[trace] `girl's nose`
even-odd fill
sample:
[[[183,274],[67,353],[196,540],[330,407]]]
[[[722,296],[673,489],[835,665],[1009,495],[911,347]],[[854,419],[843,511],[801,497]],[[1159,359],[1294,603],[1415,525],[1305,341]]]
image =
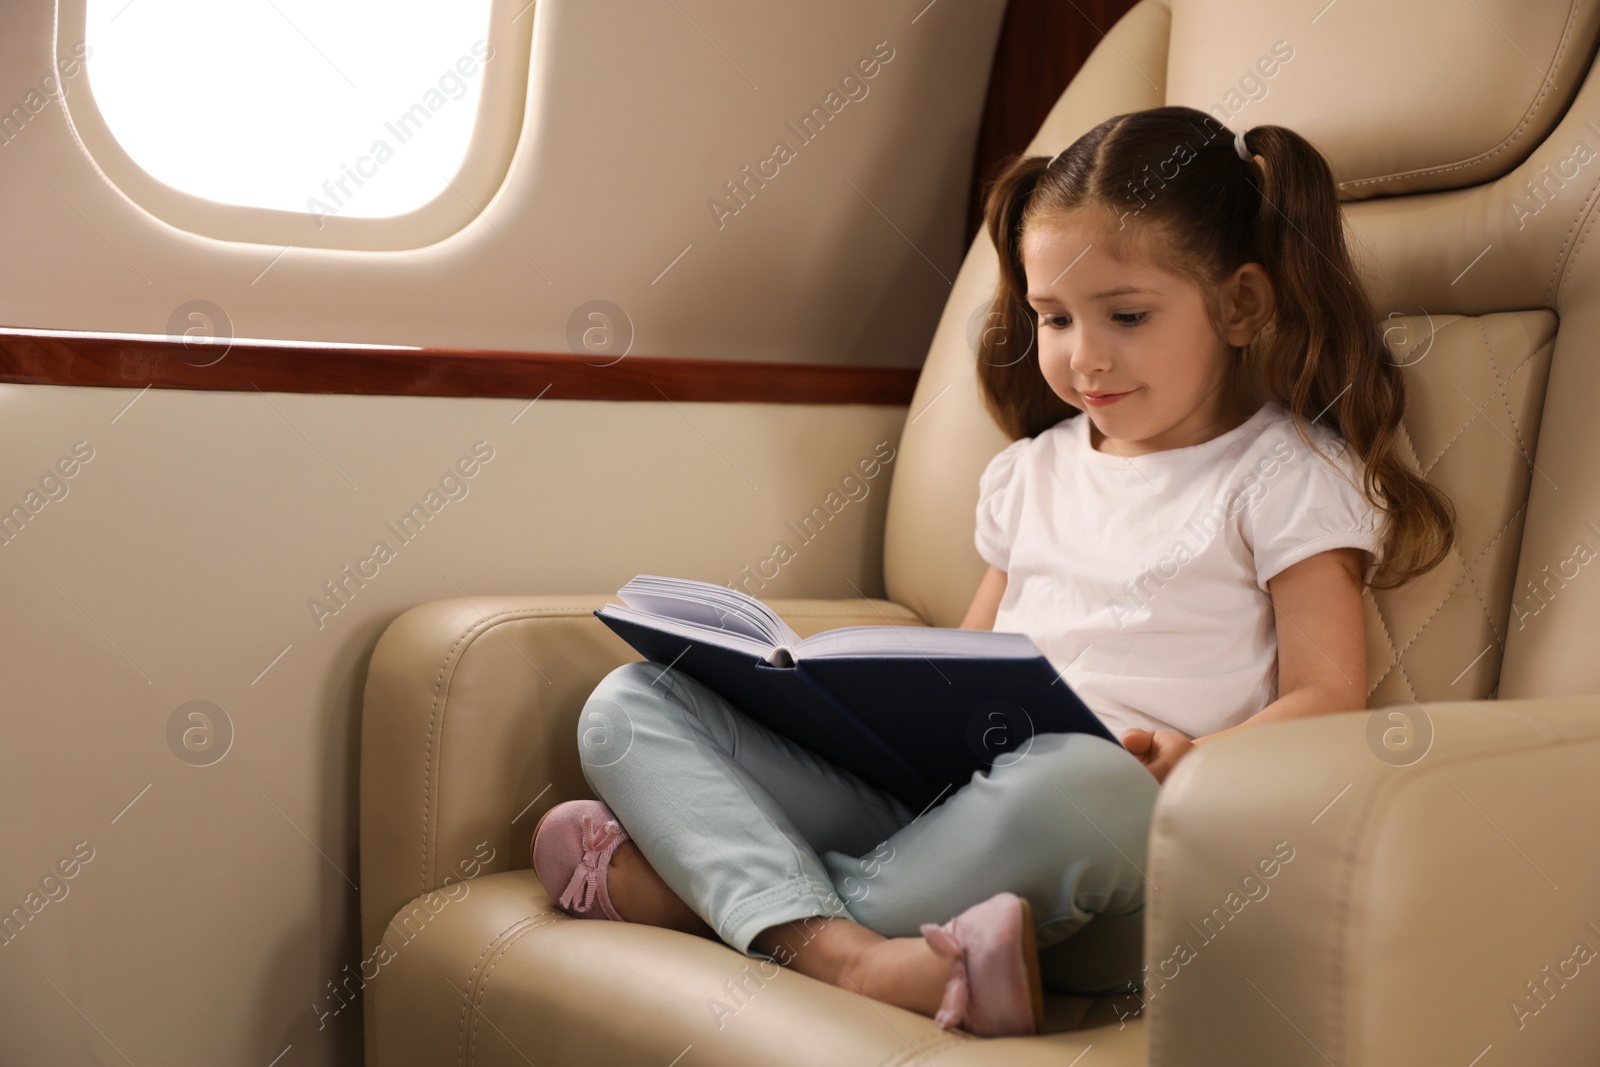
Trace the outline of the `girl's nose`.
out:
[[[1069,358],[1069,367],[1082,374],[1091,374],[1109,369],[1109,362],[1104,347],[1084,334],[1079,335]]]

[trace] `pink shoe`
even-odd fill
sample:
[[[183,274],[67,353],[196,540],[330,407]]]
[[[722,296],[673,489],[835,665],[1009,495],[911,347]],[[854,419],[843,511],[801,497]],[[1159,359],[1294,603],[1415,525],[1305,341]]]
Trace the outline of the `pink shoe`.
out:
[[[611,855],[618,846],[630,839],[610,808],[601,801],[584,799],[564,802],[553,807],[543,815],[535,829],[531,845],[532,864],[542,884],[561,910],[574,917],[624,921],[612,904],[607,891],[605,875]],[[598,900],[600,913],[595,913],[592,906]]]
[[[1039,1032],[1043,1021],[1042,987],[1029,901],[1011,892],[1001,892],[971,907],[944,924],[923,923],[919,930],[936,953],[953,961],[953,970],[934,1021],[943,1030],[958,1026],[980,1036],[1030,1035]]]

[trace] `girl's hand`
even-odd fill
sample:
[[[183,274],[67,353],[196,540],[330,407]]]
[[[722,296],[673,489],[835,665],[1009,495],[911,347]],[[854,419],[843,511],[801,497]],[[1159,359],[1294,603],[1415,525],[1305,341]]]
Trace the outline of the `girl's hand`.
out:
[[[1124,732],[1121,739],[1125,748],[1140,760],[1158,781],[1162,782],[1181,758],[1195,747],[1192,740],[1180,732],[1169,730],[1150,731],[1140,728],[1134,728]]]

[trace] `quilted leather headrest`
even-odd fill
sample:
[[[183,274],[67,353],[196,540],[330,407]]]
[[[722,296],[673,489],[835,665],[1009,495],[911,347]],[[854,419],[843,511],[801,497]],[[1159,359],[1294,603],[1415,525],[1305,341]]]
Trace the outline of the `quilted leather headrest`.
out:
[[[1286,4],[1281,0],[1172,0],[1165,103],[1189,105],[1211,113],[1231,129],[1263,124],[1287,124],[1305,136],[1327,156],[1345,200],[1473,186],[1507,174],[1547,137],[1572,100],[1600,39],[1600,3],[1590,0],[1532,3],[1498,0],[1439,3],[1414,0],[1333,0]],[[1600,136],[1589,143],[1590,155],[1600,155]]]

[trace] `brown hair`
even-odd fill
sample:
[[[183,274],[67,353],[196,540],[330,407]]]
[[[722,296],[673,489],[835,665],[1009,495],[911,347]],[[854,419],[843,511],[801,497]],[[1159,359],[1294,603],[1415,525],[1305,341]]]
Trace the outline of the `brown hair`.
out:
[[[988,328],[980,334],[977,373],[984,405],[1011,438],[1030,437],[1080,412],[1051,390],[1040,371],[1020,249],[1026,228],[1088,208],[1106,210],[1158,267],[1190,280],[1206,295],[1214,327],[1222,335],[1218,286],[1241,263],[1259,262],[1273,283],[1277,298],[1273,316],[1233,363],[1232,383],[1238,397],[1266,394],[1291,414],[1300,438],[1319,455],[1306,430],[1306,419],[1326,418],[1364,462],[1363,493],[1387,518],[1382,564],[1370,587],[1392,589],[1438,566],[1455,540],[1455,513],[1449,498],[1401,461],[1397,439],[1406,405],[1401,367],[1389,356],[1376,314],[1352,264],[1331,169],[1315,147],[1289,128],[1268,124],[1249,128],[1245,146],[1259,161],[1242,159],[1234,147],[1234,133],[1197,108],[1167,106],[1112,116],[1077,139],[1057,157],[1018,156],[995,178],[986,198],[986,226],[999,258],[999,276]]]

